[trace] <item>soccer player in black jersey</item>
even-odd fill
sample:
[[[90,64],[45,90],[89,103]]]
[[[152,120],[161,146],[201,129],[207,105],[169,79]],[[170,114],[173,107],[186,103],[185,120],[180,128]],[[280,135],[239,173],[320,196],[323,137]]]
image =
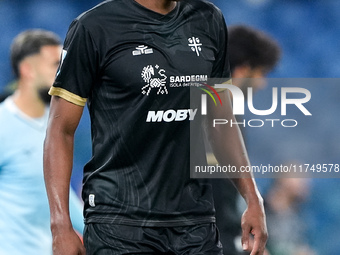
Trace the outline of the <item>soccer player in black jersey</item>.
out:
[[[192,105],[190,95],[193,84],[207,82],[208,78],[217,78],[222,82],[230,82],[230,75],[226,42],[227,32],[223,16],[219,10],[209,2],[198,0],[113,0],[106,1],[81,15],[72,22],[65,40],[62,59],[54,84],[50,91],[52,98],[50,117],[44,149],[44,173],[51,211],[51,228],[54,239],[53,248],[55,255],[65,255],[85,254],[85,249],[71,227],[68,212],[68,189],[72,168],[73,136],[82,114],[83,108],[87,101],[91,118],[92,158],[84,168],[83,192],[85,224],[84,241],[87,254],[223,254],[216,229],[211,185],[204,180],[190,178],[190,155],[189,138],[194,134],[197,145],[202,145],[202,128],[190,129],[191,123],[199,120],[198,105]],[[263,202],[253,178],[248,175],[232,180],[249,206],[243,216],[243,246],[247,249],[250,232],[255,239],[252,255],[263,253],[267,237]],[[249,164],[238,127],[230,128],[226,126],[216,128],[206,127],[216,157],[221,165],[233,165],[239,168]],[[220,91],[220,96],[224,107],[216,107],[208,104],[207,122],[220,118],[233,118],[230,102],[227,92]],[[194,149],[202,155],[204,146],[198,146]]]

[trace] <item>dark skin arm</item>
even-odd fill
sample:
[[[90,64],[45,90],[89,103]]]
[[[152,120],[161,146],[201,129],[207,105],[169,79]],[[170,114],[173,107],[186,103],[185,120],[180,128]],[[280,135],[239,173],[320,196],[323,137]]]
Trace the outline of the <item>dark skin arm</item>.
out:
[[[206,126],[207,134],[215,156],[220,165],[228,166],[229,164],[236,167],[236,169],[240,169],[241,167],[250,165],[241,133],[237,125],[232,125],[232,128],[229,123],[224,125],[217,125],[213,128],[213,119],[224,119],[236,121],[232,113],[232,109],[229,94],[226,89],[226,91],[219,93],[222,101],[223,106],[215,106],[212,100],[208,100],[208,112],[206,122]],[[251,255],[263,255],[267,238],[267,231],[263,204],[263,200],[256,186],[254,179],[250,173],[240,173],[240,175],[232,179],[231,180],[247,203],[247,208],[243,214],[241,222],[242,230],[242,249],[251,251]],[[254,242],[251,244],[249,234],[254,235]]]
[[[48,126],[44,146],[44,173],[45,183],[49,201],[51,216],[51,228],[53,239],[53,255],[85,255],[85,249],[79,237],[73,229],[70,218],[69,211],[69,193],[71,173],[72,172],[73,154],[74,134],[80,120],[83,111],[83,107],[75,105],[61,98],[53,96],[51,103],[50,113]]]

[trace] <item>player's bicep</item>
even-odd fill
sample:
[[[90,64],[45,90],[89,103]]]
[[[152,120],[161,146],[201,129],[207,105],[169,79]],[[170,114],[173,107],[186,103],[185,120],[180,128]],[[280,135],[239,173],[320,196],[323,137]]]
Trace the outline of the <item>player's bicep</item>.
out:
[[[48,126],[50,131],[51,130],[56,132],[60,132],[69,135],[73,135],[78,125],[83,112],[83,106],[78,105],[63,98],[59,96],[52,96],[50,111],[49,122]]]
[[[215,106],[212,102],[208,103],[207,119],[206,124],[207,135],[211,145],[216,158],[220,164],[225,163],[232,163],[235,165],[239,166],[243,165],[244,161],[244,156],[246,154],[242,137],[239,128],[236,124],[230,124],[232,123],[236,123],[236,121],[232,111],[231,98],[230,100],[229,90],[224,91],[219,93],[222,103],[222,105]]]
[[[222,91],[218,91],[218,94],[221,100],[221,105],[216,106],[214,105],[212,100],[207,100],[208,108],[208,118],[212,120],[215,119],[230,119],[234,117],[232,113],[232,109],[230,95],[228,90],[224,90]]]

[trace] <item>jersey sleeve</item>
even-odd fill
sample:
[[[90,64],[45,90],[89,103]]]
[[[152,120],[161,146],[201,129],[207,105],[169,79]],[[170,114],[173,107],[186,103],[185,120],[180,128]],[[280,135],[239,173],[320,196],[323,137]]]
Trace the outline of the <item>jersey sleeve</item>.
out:
[[[224,17],[220,10],[217,9],[218,14],[215,15],[216,21],[215,19],[216,24],[217,44],[218,52],[216,55],[216,59],[214,64],[211,78],[212,77],[214,81],[214,84],[231,84],[231,75],[229,62],[228,49],[228,33],[227,28]],[[219,92],[223,91],[225,89],[215,89]]]
[[[84,106],[94,84],[97,76],[98,68],[99,70],[98,51],[95,42],[89,31],[81,24],[79,20],[75,20],[71,24],[64,43],[62,56],[55,81],[49,93],[53,95],[61,97],[68,101],[77,105]]]

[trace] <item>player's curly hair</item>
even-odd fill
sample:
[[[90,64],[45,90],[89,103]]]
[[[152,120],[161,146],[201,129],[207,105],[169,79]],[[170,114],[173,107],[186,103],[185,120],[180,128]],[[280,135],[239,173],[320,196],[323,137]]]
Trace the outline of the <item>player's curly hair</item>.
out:
[[[229,58],[231,71],[233,71],[237,66],[248,65],[252,68],[260,67],[264,67],[268,72],[274,68],[280,58],[281,52],[280,48],[277,42],[269,36],[263,32],[252,28],[248,26],[240,25],[236,25],[234,26],[230,26],[228,30],[229,44]]]
[[[30,29],[32,30],[27,30],[21,33],[15,37],[12,43],[10,55],[12,67],[14,74],[18,79],[19,75],[19,66],[21,61],[27,57],[31,55],[38,54],[43,46],[50,46],[48,45],[54,46],[61,45],[60,39],[55,33],[48,31],[40,29]]]

